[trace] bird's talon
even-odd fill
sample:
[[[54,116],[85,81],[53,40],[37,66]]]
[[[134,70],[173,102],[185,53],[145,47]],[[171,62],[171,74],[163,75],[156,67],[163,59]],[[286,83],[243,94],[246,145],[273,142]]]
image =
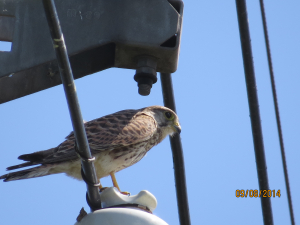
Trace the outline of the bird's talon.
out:
[[[130,193],[128,192],[119,192],[124,195],[130,196]]]
[[[100,190],[100,192],[102,192],[109,187],[103,187],[99,188]]]

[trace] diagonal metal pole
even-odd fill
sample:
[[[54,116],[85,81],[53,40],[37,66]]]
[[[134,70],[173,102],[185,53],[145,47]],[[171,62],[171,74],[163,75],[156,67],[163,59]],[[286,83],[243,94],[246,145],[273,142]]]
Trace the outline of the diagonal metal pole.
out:
[[[71,118],[77,146],[79,154],[82,158],[81,165],[82,163],[83,174],[85,177],[87,184],[87,199],[92,211],[96,210],[101,208],[101,202],[99,190],[97,186],[98,181],[95,170],[94,165],[92,161],[93,159],[90,150],[84,127],[83,122],[82,116],[78,100],[73,76],[70,64],[64,39],[56,9],[55,4],[53,0],[43,0],[43,4],[53,43],[58,63],[60,74],[64,89],[68,105]]]
[[[267,170],[264,148],[259,107],[254,69],[252,52],[250,35],[248,23],[246,3],[245,0],[236,0],[237,15],[238,19],[240,35],[244,66],[245,76],[247,91],[250,114],[251,123],[255,154],[257,170],[259,186],[260,190],[269,190]],[[272,210],[270,198],[263,198],[262,196],[261,200],[263,219],[265,225],[272,225],[273,221]]]
[[[265,41],[267,53],[268,62],[270,75],[272,89],[274,105],[276,117],[279,140],[281,152],[283,166],[285,181],[288,200],[291,224],[295,225],[295,222],[293,209],[292,200],[289,182],[288,172],[287,167],[283,137],[281,126],[280,116],[278,103],[276,89],[274,74],[273,70],[271,53],[268,34],[267,25],[263,0],[260,0],[260,5],[262,17],[264,31]]]
[[[189,225],[191,224],[190,220],[188,200],[187,193],[184,162],[182,146],[180,136],[181,135],[177,134],[170,138],[170,142],[172,150],[173,157],[174,171],[177,198],[179,218],[181,225]],[[176,112],[175,100],[174,95],[171,74],[169,73],[161,73],[160,75],[163,95],[164,105],[169,108]]]

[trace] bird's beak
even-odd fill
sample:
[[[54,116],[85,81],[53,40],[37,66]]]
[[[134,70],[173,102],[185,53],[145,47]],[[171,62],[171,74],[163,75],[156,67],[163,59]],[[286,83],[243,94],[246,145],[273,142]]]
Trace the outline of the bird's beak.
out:
[[[181,132],[181,128],[179,124],[180,123],[176,123],[172,126],[175,128],[176,133],[180,134]]]

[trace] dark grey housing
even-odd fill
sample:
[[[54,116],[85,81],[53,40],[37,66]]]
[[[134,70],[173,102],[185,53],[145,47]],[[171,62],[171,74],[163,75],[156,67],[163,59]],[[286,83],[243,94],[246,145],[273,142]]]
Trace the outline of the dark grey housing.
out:
[[[183,5],[182,1],[152,0],[65,0],[63,1],[55,1],[73,72],[75,79],[112,67],[136,69],[140,56],[149,56],[156,59],[156,71],[167,73],[176,72],[178,59],[181,31]],[[31,0],[0,1],[0,41],[12,41],[12,48],[10,52],[0,52],[0,104],[56,85],[61,84],[58,68],[45,15],[41,1]]]

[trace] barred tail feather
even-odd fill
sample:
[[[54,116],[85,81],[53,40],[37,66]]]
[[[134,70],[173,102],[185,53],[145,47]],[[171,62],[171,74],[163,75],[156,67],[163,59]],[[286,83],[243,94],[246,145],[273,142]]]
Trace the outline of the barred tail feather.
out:
[[[0,179],[3,179],[4,183],[5,182],[16,180],[27,179],[32,178],[45,176],[51,174],[49,171],[52,167],[50,166],[43,165],[41,166],[40,166],[28,169],[10,173],[0,176]]]
[[[31,166],[35,165],[35,164],[31,162],[28,162],[20,164],[13,166],[7,167],[6,170],[12,170],[21,168],[29,166]]]

